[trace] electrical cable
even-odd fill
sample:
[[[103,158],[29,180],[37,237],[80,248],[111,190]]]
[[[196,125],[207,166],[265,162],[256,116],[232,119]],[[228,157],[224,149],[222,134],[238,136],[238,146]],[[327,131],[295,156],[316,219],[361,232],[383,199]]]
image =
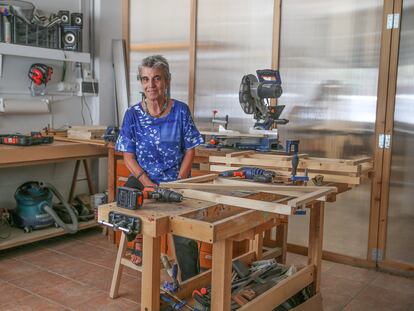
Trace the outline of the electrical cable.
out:
[[[2,240],[9,238],[11,235],[11,225],[7,218],[3,216],[3,217],[0,218],[0,228],[3,227],[8,229],[5,236],[0,235],[0,239],[4,239]]]

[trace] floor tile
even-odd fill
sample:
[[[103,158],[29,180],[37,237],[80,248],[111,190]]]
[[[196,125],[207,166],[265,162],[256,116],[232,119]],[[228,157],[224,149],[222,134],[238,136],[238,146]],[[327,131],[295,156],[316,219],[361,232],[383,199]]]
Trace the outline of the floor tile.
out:
[[[37,296],[31,295],[29,296],[14,302],[2,305],[0,305],[0,310],[5,311],[64,311],[69,310],[67,307],[56,304]]]
[[[9,284],[5,282],[0,282],[0,305],[11,303],[13,303],[21,299],[31,295],[32,294],[27,291],[19,288],[11,284]]]
[[[81,305],[74,308],[75,311],[139,311],[141,308],[139,303],[128,300],[123,298],[111,299],[108,294],[104,293],[106,294],[101,294],[89,300]]]
[[[40,271],[40,269],[36,267],[29,265],[23,263],[19,261],[11,259],[2,259],[4,260],[0,260],[0,279],[3,280],[9,280],[19,278],[22,276],[28,277],[28,278],[33,274]]]
[[[372,285],[386,289],[392,289],[390,290],[400,291],[414,296],[414,278],[408,278],[397,276],[392,275],[385,273],[378,273],[378,274],[377,278],[372,281],[371,284]]]
[[[33,274],[29,276],[31,277],[24,276],[8,281],[12,284],[26,290],[36,293],[43,288],[54,286],[64,283],[68,281],[68,279],[50,272],[46,271],[40,271]]]
[[[375,286],[369,285],[361,291],[358,296],[349,303],[344,309],[345,311],[368,310],[366,311],[372,310],[405,311],[414,305],[414,293],[409,294],[398,291],[387,289],[382,288]]]
[[[374,280],[377,276],[377,272],[374,270],[365,269],[342,264],[334,264],[331,268],[327,270],[327,274],[358,282],[369,283]]]
[[[48,299],[65,306],[68,306],[69,308],[73,308],[82,304],[97,296],[102,293],[102,292],[88,286],[84,285],[79,285],[77,282],[68,281],[67,282],[54,286],[43,288],[38,290],[37,294]]]

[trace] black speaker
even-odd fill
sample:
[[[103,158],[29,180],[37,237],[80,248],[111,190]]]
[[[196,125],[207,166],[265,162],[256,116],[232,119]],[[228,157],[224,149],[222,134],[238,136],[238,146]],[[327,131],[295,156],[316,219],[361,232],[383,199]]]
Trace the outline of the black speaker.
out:
[[[83,14],[81,13],[71,13],[71,25],[73,26],[77,26],[81,28],[83,27]]]
[[[80,52],[82,51],[82,29],[78,26],[62,26],[61,31],[61,46],[64,50],[68,50]]]
[[[58,11],[58,15],[61,19],[61,25],[70,25],[71,22],[70,17],[69,11],[65,11],[61,10],[62,11]]]

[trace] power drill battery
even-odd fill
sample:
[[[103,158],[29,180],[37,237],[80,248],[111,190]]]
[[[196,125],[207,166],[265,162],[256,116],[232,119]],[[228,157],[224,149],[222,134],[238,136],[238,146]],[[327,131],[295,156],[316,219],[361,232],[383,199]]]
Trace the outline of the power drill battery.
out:
[[[143,198],[143,193],[138,189],[127,187],[118,187],[117,191],[116,200],[117,206],[120,207],[128,209],[133,210],[139,209],[142,206],[144,197]]]

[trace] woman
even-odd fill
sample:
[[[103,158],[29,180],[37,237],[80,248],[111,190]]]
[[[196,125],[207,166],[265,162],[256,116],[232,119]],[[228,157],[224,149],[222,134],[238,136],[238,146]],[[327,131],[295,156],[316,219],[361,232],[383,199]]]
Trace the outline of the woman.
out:
[[[143,100],[126,111],[121,131],[116,144],[116,150],[123,152],[124,163],[132,174],[125,185],[141,189],[155,186],[161,182],[166,182],[189,177],[196,146],[202,144],[203,140],[194,123],[187,105],[168,96],[171,82],[171,76],[167,60],[162,55],[154,55],[143,59],[138,69],[138,77],[143,89]],[[174,237],[178,262],[181,268],[183,280],[196,274],[195,269],[189,268],[190,272],[185,270],[188,263],[180,264],[181,245],[185,248],[190,245],[193,250],[183,249],[183,255],[187,251],[194,255],[194,241],[177,237]],[[141,264],[142,258],[141,249],[142,245],[139,241],[136,245],[136,253],[132,260],[136,264]]]

